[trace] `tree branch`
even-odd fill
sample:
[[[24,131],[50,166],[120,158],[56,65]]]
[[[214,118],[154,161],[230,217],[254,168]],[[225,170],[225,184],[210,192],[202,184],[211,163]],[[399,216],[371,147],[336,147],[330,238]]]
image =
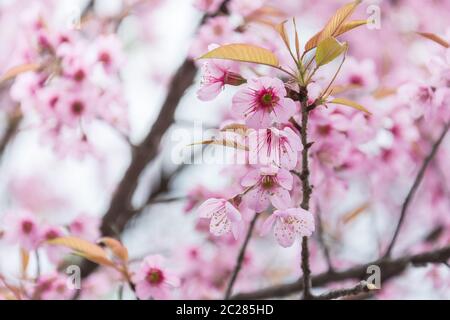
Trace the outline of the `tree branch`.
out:
[[[248,229],[246,237],[243,243],[238,256],[235,268],[234,269],[227,288],[225,295],[225,300],[229,300],[230,296],[231,296],[232,290],[238,275],[242,267],[242,266],[244,259],[246,250],[250,239],[255,225],[259,215],[260,214],[256,213],[252,220]]]
[[[332,283],[351,279],[362,280],[366,279],[367,275],[367,268],[372,265],[376,265],[380,267],[381,273],[381,281],[386,281],[402,273],[409,265],[418,266],[422,266],[431,263],[441,263],[445,264],[450,258],[450,245],[440,249],[413,255],[408,255],[394,259],[381,259],[365,264],[360,265],[341,271],[322,273],[312,277],[312,286],[319,287]],[[265,299],[277,297],[284,297],[302,291],[304,287],[304,283],[302,277],[300,279],[292,283],[273,286],[263,289],[251,292],[238,294],[230,298],[235,300],[258,299]]]
[[[300,130],[301,142],[303,147],[302,154],[302,170],[300,176],[302,184],[302,190],[303,198],[300,206],[305,210],[309,210],[311,194],[312,194],[312,188],[309,179],[310,174],[309,169],[309,150],[311,145],[308,141],[308,120],[309,116],[308,103],[308,97],[307,89],[301,86],[300,91],[301,100],[300,98],[302,117]],[[310,291],[311,286],[310,275],[311,274],[309,262],[309,258],[308,237],[303,237],[302,240],[301,265],[303,276],[304,285],[303,298],[307,300],[311,299],[313,297]]]
[[[358,295],[362,293],[366,293],[370,291],[369,286],[369,285],[366,281],[362,281],[355,286],[351,288],[341,289],[334,290],[324,294],[317,296],[316,295],[316,299],[321,300],[329,300],[336,299],[344,297]]]
[[[383,257],[389,257],[391,254],[399,234],[401,228],[403,223],[406,216],[407,210],[425,174],[426,170],[436,154],[450,127],[450,121],[444,127],[437,141],[433,145],[430,153],[424,160],[420,169],[410,190],[408,194],[403,203],[401,212],[399,220],[395,231],[392,239]]]

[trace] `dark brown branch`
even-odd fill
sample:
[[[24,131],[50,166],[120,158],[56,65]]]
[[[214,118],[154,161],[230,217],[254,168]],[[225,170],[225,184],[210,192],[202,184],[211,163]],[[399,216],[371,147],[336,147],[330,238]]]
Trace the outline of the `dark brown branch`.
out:
[[[308,141],[308,122],[309,114],[306,88],[300,88],[302,116],[300,131],[301,141],[303,147],[302,154],[302,170],[300,176],[302,184],[302,190],[303,198],[300,206],[305,210],[309,210],[311,194],[312,194],[312,188],[309,179],[310,174],[309,169],[309,150],[311,145]],[[310,272],[309,258],[308,237],[303,237],[302,240],[301,265],[303,276],[304,286],[303,299],[310,299],[313,297],[310,291],[311,285],[310,278],[311,270]]]
[[[376,265],[380,267],[382,284],[394,277],[400,275],[409,265],[418,266],[422,266],[431,263],[440,263],[445,264],[450,258],[450,245],[445,247],[428,252],[412,255],[408,255],[394,259],[383,259],[374,261],[366,264],[360,265],[341,271],[322,273],[312,277],[312,286],[319,287],[332,283],[347,280],[364,280],[368,277],[367,268],[372,265]],[[284,297],[302,291],[304,283],[302,277],[300,279],[292,283],[273,286],[263,289],[251,292],[238,294],[230,298],[232,299],[242,300],[251,299],[265,299],[277,297]]]
[[[340,289],[334,290],[324,294],[317,296],[316,295],[316,299],[321,300],[329,300],[336,299],[344,297],[359,295],[360,294],[369,292],[370,290],[366,281],[362,281],[355,286],[351,288]]]
[[[426,170],[436,154],[450,127],[450,121],[444,127],[437,141],[433,145],[430,153],[424,160],[420,169],[410,190],[408,194],[403,203],[399,220],[395,231],[392,239],[383,257],[389,257],[391,254],[397,239],[406,216],[407,210],[425,174]]]
[[[225,300],[228,300],[230,298],[234,284],[241,269],[243,264],[246,250],[253,231],[254,227],[259,216],[259,214],[255,213],[255,215],[251,222],[244,241],[240,250],[237,260],[236,265],[234,269],[226,290],[225,296]]]

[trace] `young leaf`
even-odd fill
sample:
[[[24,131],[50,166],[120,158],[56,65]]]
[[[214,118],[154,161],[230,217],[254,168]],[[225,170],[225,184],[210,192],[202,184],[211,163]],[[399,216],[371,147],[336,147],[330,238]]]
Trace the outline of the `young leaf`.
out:
[[[369,208],[369,204],[368,203],[364,203],[363,205],[349,212],[342,217],[342,223],[345,224],[346,224],[352,221]]]
[[[234,124],[230,124],[223,127],[220,131],[225,132],[233,132],[244,136],[247,134],[248,128],[246,125],[242,124],[232,123]]]
[[[357,110],[362,111],[370,115],[372,114],[366,109],[366,108],[359,104],[353,101],[343,98],[336,98],[331,101],[330,101],[327,103],[338,104],[348,106]]]
[[[360,26],[365,25],[368,23],[368,20],[354,20],[352,21],[346,22],[336,31],[335,36],[336,37],[341,35],[347,32]]]
[[[330,37],[334,37],[338,35],[338,31],[342,28],[346,20],[348,20],[356,8],[361,2],[361,0],[356,0],[356,1],[349,3],[338,9],[331,19],[327,23],[324,28],[307,42],[305,46],[305,51],[308,51],[316,47],[322,41]]]
[[[290,50],[290,46],[288,37],[287,36],[285,28],[285,23],[288,21],[286,20],[281,23],[276,25],[275,28],[275,29],[279,34],[282,39],[288,50]]]
[[[315,57],[316,63],[317,66],[321,66],[325,65],[329,63],[335,59],[345,51],[347,50],[347,44],[342,44],[334,38],[330,37],[321,42],[318,46]]]
[[[264,48],[256,46],[245,44],[229,44],[216,48],[202,56],[198,59],[221,59],[253,63],[277,67],[279,66],[279,62],[277,57],[270,51]]]
[[[39,70],[40,66],[40,65],[32,63],[30,64],[25,64],[14,67],[8,70],[4,75],[0,77],[0,84],[9,80],[13,79],[17,76],[21,74],[26,72],[35,71]]]
[[[293,23],[295,31],[295,43],[297,58],[297,60],[300,60],[300,43],[298,31],[295,16],[293,19]]]
[[[383,87],[381,87],[372,92],[372,96],[376,99],[379,100],[393,95],[397,93],[397,89],[393,88]]]
[[[58,245],[66,247],[72,249],[74,253],[91,261],[100,265],[110,266],[114,266],[114,264],[108,257],[104,249],[97,245],[82,239],[68,236],[69,237],[61,237],[50,240],[46,242],[52,245]]]
[[[446,48],[450,48],[450,44],[446,41],[437,35],[432,33],[417,32],[417,34],[418,34],[423,37],[433,41],[437,43]]]
[[[115,239],[108,237],[104,237],[99,240],[98,239],[98,243],[105,246],[111,250],[113,254],[123,262],[127,262],[129,257],[127,248],[123,246],[123,244],[119,241]]]
[[[233,148],[239,150],[243,150],[248,151],[248,147],[244,146],[239,143],[235,141],[225,140],[227,139],[222,139],[220,140],[206,140],[201,142],[190,144],[190,146],[197,145],[218,145]]]

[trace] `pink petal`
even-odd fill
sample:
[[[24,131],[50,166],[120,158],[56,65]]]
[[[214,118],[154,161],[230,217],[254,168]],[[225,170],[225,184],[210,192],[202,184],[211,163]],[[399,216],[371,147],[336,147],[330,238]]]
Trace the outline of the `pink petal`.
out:
[[[224,86],[223,85],[220,81],[208,84],[203,84],[201,87],[197,92],[197,97],[202,101],[208,101],[212,100],[218,96],[221,92],[223,87]]]
[[[260,235],[263,236],[267,235],[270,231],[274,223],[277,219],[277,217],[275,214],[271,214],[264,222],[262,226],[260,231]]]
[[[292,99],[286,98],[281,98],[279,102],[275,107],[273,111],[274,114],[277,122],[279,122],[283,123],[288,122],[291,117],[297,112],[297,107],[295,103]]]
[[[272,204],[278,209],[286,209],[292,206],[292,201],[290,195],[288,191],[280,187],[274,191],[270,198]]]
[[[288,143],[292,149],[293,150],[298,152],[304,149],[303,148],[301,141],[300,136],[294,132],[291,128],[287,127],[283,129],[283,135],[288,139]]]
[[[231,203],[227,202],[225,204],[225,212],[228,219],[232,222],[240,221],[242,218],[240,213]]]
[[[238,118],[245,118],[248,113],[252,108],[251,106],[254,98],[253,93],[248,87],[244,87],[244,88],[238,91],[234,96],[232,100],[232,105],[231,110],[232,114]]]
[[[244,177],[241,182],[241,185],[244,187],[250,187],[256,184],[258,181],[260,177],[260,170],[258,169],[251,169]]]
[[[293,184],[293,177],[291,173],[287,170],[282,168],[280,169],[279,170],[277,176],[277,181],[279,185],[288,190],[292,190]]]
[[[217,236],[221,236],[226,234],[230,232],[231,230],[231,222],[227,217],[225,214],[214,214],[212,218],[210,224],[210,231],[213,235]]]
[[[293,226],[296,233],[303,237],[303,236],[307,236],[307,237],[311,236],[315,229],[314,219],[313,215],[309,212],[300,208],[296,208],[292,209],[287,210],[294,221]]]
[[[222,209],[225,200],[221,199],[218,199],[212,198],[207,200],[202,204],[200,205],[198,209],[200,219],[201,218],[211,218],[215,212],[216,212]]]
[[[276,222],[274,230],[275,239],[276,238],[278,243],[283,247],[288,247],[292,246],[295,240],[296,236],[296,235],[292,227],[288,224],[284,223],[280,219]]]
[[[259,129],[260,128],[267,128],[272,124],[272,120],[270,116],[270,113],[264,110],[258,109],[247,117],[246,119],[246,123],[249,128]]]
[[[252,189],[254,190],[249,191],[245,197],[247,205],[250,209],[254,210],[259,213],[267,209],[270,203],[269,198],[269,196],[267,192],[258,188]]]

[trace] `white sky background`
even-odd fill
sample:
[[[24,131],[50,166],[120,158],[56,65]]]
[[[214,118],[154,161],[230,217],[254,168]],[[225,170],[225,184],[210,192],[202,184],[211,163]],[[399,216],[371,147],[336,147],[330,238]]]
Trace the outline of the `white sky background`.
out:
[[[130,157],[128,148],[113,131],[102,126],[97,126],[94,132],[96,144],[107,159],[99,164],[98,160],[87,157],[84,161],[69,158],[63,159],[56,157],[50,149],[39,143],[37,134],[26,124],[12,146],[8,149],[0,168],[0,196],[2,209],[8,207],[8,197],[4,190],[12,176],[41,175],[53,185],[55,191],[71,201],[71,208],[66,212],[58,212],[48,213],[49,220],[62,222],[82,212],[100,216],[106,211],[113,188],[120,179],[129,162]],[[154,73],[170,76],[184,60],[201,14],[193,8],[192,1],[182,0],[165,0],[162,8],[156,10],[155,20],[150,23],[157,37],[154,43],[127,46],[127,66],[123,73],[124,86],[129,104],[132,133],[131,138],[134,143],[139,143],[146,134],[158,113],[167,93],[164,87],[151,80]],[[201,243],[202,239],[194,231],[195,215],[186,216],[182,212],[182,203],[170,205],[156,205],[135,224],[135,228],[123,238],[133,257],[157,252],[168,254],[180,245]],[[184,129],[191,130],[188,123],[196,121],[204,121],[205,125],[216,125],[220,119],[221,110],[229,103],[232,89],[210,104],[196,100],[195,91],[198,87],[198,82],[184,97],[176,114],[176,118],[188,124]],[[201,183],[217,188],[227,179],[219,174],[221,166],[215,165],[198,165],[189,169],[176,180],[174,195],[184,195],[189,188]],[[375,257],[366,254],[369,247],[375,246],[372,217],[368,216],[359,220],[350,231],[347,251],[354,260],[364,262]],[[6,247],[0,244],[0,273],[13,274],[18,270],[18,249],[14,247]],[[278,263],[292,263],[300,251],[296,245],[286,250],[273,244],[274,249],[267,253],[267,258]],[[119,33],[126,44],[131,44],[136,31],[134,19],[126,19]],[[143,186],[138,191],[138,196],[143,194],[154,179],[154,174],[159,172],[161,163],[159,160],[154,166],[149,168],[143,178]],[[61,0],[61,18],[64,23],[76,4],[85,1],[69,0]],[[120,0],[97,0],[100,4],[97,9],[104,12],[113,10]],[[429,287],[409,293],[418,298],[425,298],[440,294],[431,292]],[[422,270],[417,270],[418,277],[410,276],[403,281],[420,282]],[[171,170],[170,154],[165,154],[164,159],[164,168]],[[165,140],[165,144],[170,145],[170,133]],[[268,236],[267,241],[274,244],[274,240]],[[0,0],[0,4],[12,0]],[[3,259],[6,255],[12,259]]]

